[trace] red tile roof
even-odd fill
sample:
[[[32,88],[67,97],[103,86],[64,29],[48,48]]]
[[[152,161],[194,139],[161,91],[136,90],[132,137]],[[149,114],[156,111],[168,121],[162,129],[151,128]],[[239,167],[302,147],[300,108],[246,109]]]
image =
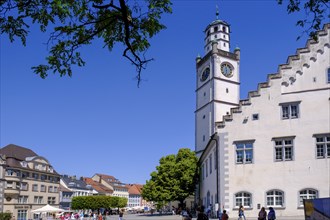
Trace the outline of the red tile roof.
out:
[[[111,194],[113,193],[113,189],[112,191],[111,189],[96,181],[95,182],[92,178],[88,178],[87,177],[83,178],[83,179],[86,184],[93,186],[91,187],[93,188],[100,193],[100,192],[103,193],[107,194],[107,193]]]

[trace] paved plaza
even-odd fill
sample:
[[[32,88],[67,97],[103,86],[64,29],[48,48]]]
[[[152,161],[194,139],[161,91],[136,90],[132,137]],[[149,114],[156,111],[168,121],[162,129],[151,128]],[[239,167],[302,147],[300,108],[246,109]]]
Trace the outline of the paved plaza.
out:
[[[126,214],[125,216],[124,214],[123,220],[182,220],[182,217],[179,215],[160,215],[154,214],[156,215],[150,215]],[[301,216],[299,217],[277,217],[277,220],[302,220],[305,218]],[[110,220],[118,220],[118,215],[112,215],[110,218]],[[237,220],[237,217],[231,216],[230,215],[230,220]],[[258,218],[256,217],[254,218],[246,218],[246,220],[255,220]],[[193,220],[196,220],[196,218],[193,218]],[[212,220],[211,218],[210,220]],[[215,218],[214,220],[216,220]]]

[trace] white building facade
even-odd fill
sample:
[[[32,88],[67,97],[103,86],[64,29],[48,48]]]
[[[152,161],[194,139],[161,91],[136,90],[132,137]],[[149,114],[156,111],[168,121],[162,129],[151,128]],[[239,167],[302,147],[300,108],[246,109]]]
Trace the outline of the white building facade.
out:
[[[220,42],[213,42],[213,49],[202,58],[197,58],[197,63],[196,116],[196,153],[199,157],[199,162],[201,169],[201,175],[197,194],[197,202],[207,207],[211,204],[215,213],[216,209],[225,210],[235,217],[240,205],[245,206],[245,216],[250,217],[256,217],[261,207],[273,207],[278,217],[285,216],[295,218],[304,216],[303,199],[330,197],[330,58],[329,54],[330,42],[330,24],[326,24],[318,34],[318,41],[309,40],[304,48],[298,49],[296,55],[289,57],[287,63],[279,66],[278,73],[269,75],[267,82],[258,84],[258,90],[249,92],[249,99],[239,101],[239,48],[232,53],[215,46]],[[201,79],[199,74],[210,65],[210,73],[207,79]],[[210,24],[205,33],[214,31],[213,24],[228,24],[219,20]],[[209,100],[202,101],[204,97]]]

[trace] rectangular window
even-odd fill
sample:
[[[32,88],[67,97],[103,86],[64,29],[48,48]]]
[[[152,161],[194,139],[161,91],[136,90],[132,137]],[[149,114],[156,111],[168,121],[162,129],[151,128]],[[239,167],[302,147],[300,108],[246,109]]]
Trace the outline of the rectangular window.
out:
[[[34,203],[37,204],[42,204],[43,202],[43,197],[41,196],[35,196],[34,199]]]
[[[27,191],[28,189],[28,183],[24,182],[22,182],[21,185],[21,190],[23,191]]]
[[[330,83],[330,68],[328,68],[327,73],[327,82]]]
[[[24,204],[28,203],[28,196],[19,196],[18,201],[19,204]]]
[[[53,186],[49,186],[48,188],[48,192],[53,192]]]
[[[212,171],[212,154],[210,154],[209,159],[210,173],[211,175]]]
[[[252,141],[249,141],[245,142],[239,142],[235,143],[236,147],[236,163],[239,164],[244,164],[253,163],[253,143]]]
[[[33,173],[32,175],[33,179],[38,180],[39,179],[39,175],[37,173]]]
[[[208,176],[208,159],[206,159],[205,166],[205,172],[207,178]]]
[[[284,119],[290,119],[299,118],[299,103],[286,103],[284,104],[280,104],[282,110],[281,114],[281,118]]]
[[[18,210],[17,213],[17,220],[27,220],[27,210]]]
[[[40,190],[40,192],[46,192],[46,186],[45,185],[41,185]]]
[[[330,134],[323,134],[321,135],[315,135],[316,145],[316,157],[319,159],[330,157]]]
[[[202,164],[202,178],[204,181],[205,177],[205,169],[204,171],[205,167],[204,169],[204,164]]]
[[[255,113],[257,114],[252,114],[252,120],[259,120],[259,114]]]
[[[32,191],[37,192],[38,190],[38,185],[37,184],[33,184],[32,187]]]
[[[275,161],[289,161],[293,160],[294,152],[294,145],[293,138],[285,138],[281,139],[276,139],[274,140],[275,146]]]
[[[55,204],[56,200],[56,198],[54,197],[48,197],[48,204]]]
[[[217,167],[217,159],[216,150],[214,150],[214,168],[216,171]]]

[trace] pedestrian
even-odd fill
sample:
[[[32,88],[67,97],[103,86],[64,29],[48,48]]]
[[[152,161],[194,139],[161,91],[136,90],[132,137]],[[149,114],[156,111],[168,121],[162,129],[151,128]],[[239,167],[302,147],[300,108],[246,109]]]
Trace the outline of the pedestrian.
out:
[[[226,210],[223,210],[222,217],[221,215],[221,220],[228,220],[229,218],[228,213],[227,215]]]
[[[80,212],[80,216],[79,214],[80,220],[84,220],[84,213],[82,212]]]
[[[98,220],[103,220],[103,215],[102,217],[101,211],[98,216]]]
[[[119,214],[119,220],[123,220],[123,211],[120,211]]]
[[[244,208],[243,205],[241,205],[238,211],[238,216],[239,216],[238,220],[242,220],[242,219],[246,220],[244,212]]]
[[[276,218],[275,209],[274,211],[273,207],[269,207],[268,220],[275,220]]]
[[[259,212],[258,216],[258,220],[266,220],[267,216],[267,212],[266,212],[264,207],[263,206]]]
[[[204,213],[204,211],[205,207],[203,206],[202,205],[199,209],[199,212],[197,216],[197,220],[209,220],[208,216]]]

